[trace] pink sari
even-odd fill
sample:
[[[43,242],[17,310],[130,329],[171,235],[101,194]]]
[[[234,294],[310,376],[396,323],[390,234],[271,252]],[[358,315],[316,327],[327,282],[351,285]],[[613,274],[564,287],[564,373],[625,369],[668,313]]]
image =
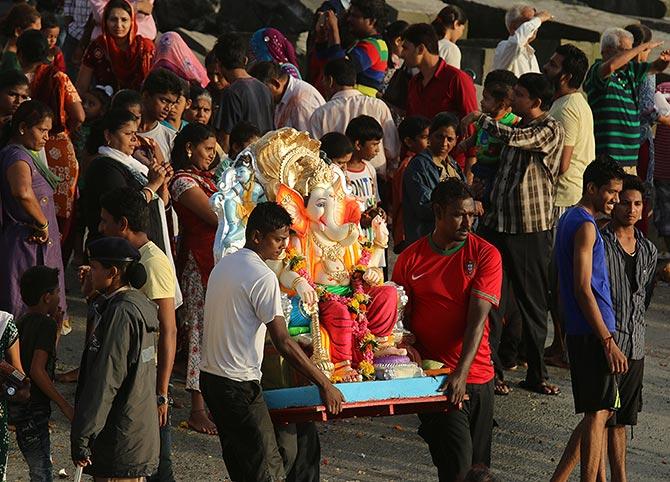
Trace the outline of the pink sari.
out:
[[[158,39],[152,70],[159,68],[164,68],[171,71],[181,78],[189,82],[194,82],[205,88],[209,82],[206,70],[178,33],[174,32],[166,32]]]

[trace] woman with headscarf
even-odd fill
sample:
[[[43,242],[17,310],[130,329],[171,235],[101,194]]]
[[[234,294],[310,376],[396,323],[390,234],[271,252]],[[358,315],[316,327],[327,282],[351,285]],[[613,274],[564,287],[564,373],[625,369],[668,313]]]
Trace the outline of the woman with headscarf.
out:
[[[79,170],[79,166],[71,139],[73,134],[85,120],[85,115],[80,97],[67,74],[59,70],[57,64],[47,62],[49,49],[47,40],[39,30],[30,30],[23,33],[17,41],[17,53],[24,74],[31,79],[30,90],[33,98],[47,104],[54,114],[52,130],[44,148],[49,169],[61,178],[54,194],[54,200],[63,249],[63,259],[67,262],[71,252],[71,247],[68,242],[74,216],[74,208]]]
[[[188,83],[195,83],[204,88],[208,85],[209,81],[206,70],[192,51],[177,32],[167,32],[162,34],[157,43],[156,51],[152,70],[163,68],[169,70]]]
[[[140,90],[141,85],[151,68],[155,52],[155,47],[152,41],[137,34],[137,28],[135,12],[127,0],[110,0],[105,9],[103,16],[103,33],[89,44],[84,54],[81,67],[76,82],[77,90],[82,94],[88,91],[93,79],[99,84],[112,86],[116,92],[121,89],[129,89]]]
[[[252,36],[250,42],[250,63],[266,61],[274,62],[278,63],[284,72],[297,79],[301,79],[296,53],[294,47],[288,39],[279,31],[273,28],[263,28],[256,31]]]

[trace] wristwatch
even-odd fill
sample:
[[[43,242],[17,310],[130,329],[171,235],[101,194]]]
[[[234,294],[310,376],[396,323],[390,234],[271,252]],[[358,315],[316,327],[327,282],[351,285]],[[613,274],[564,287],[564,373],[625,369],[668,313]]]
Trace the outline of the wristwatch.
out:
[[[157,405],[160,406],[165,405],[169,403],[169,397],[164,395],[157,395]]]

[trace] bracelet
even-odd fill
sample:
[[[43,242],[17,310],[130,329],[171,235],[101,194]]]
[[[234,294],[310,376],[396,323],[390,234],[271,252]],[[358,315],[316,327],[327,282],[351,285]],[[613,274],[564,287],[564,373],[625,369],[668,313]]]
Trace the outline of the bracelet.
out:
[[[602,339],[601,338],[601,342],[604,347],[607,347],[612,339],[614,338],[612,337],[614,336],[610,335],[606,337]]]
[[[296,286],[303,278],[299,276],[297,276],[292,283],[290,289],[294,291],[296,290]]]
[[[145,191],[149,193],[150,195],[148,201],[147,199],[147,203],[151,202],[153,199],[155,195],[155,193],[152,189],[147,186],[146,186],[142,188],[142,191]]]
[[[45,231],[48,229],[49,225],[48,219],[43,225],[41,225],[35,224],[34,226],[36,230],[41,231]]]

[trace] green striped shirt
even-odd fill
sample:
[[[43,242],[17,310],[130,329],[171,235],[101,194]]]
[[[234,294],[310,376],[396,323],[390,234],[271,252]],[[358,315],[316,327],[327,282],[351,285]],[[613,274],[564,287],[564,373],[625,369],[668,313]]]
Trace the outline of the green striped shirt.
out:
[[[588,102],[593,112],[596,147],[596,155],[607,154],[616,160],[621,166],[633,166],[637,164],[638,154],[641,140],[640,135],[639,89],[649,70],[650,63],[630,62],[606,78],[602,79],[599,72],[603,62],[600,58],[594,62],[587,75],[584,85],[584,89],[588,97]]]

